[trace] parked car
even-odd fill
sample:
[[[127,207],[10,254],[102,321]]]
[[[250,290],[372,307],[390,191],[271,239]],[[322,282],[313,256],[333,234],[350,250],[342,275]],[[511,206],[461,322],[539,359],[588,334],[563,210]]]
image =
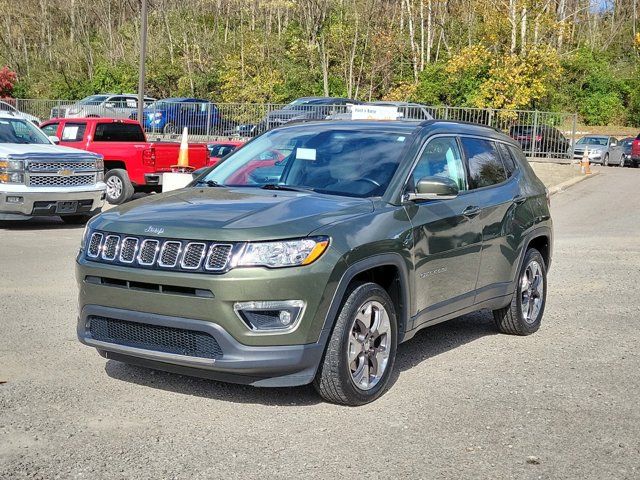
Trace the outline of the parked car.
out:
[[[323,97],[303,97],[295,100],[285,106],[281,109],[274,110],[270,112],[259,122],[257,126],[247,125],[239,125],[238,128],[245,136],[253,136],[261,133],[269,129],[295,121],[308,121],[328,118],[328,116],[346,112],[348,104],[357,104],[362,103],[356,100],[345,98]]]
[[[5,112],[12,113],[16,117],[23,118],[31,122],[37,126],[40,124],[40,119],[32,115],[18,110],[17,108],[6,101],[0,100],[0,112]]]
[[[532,125],[521,124],[511,126],[509,130],[509,136],[518,141],[523,151],[533,156],[563,156],[567,154],[570,148],[570,143],[562,133],[556,128],[551,126],[541,125],[536,126]]]
[[[182,132],[185,126],[190,133],[197,134],[208,134],[217,131],[221,126],[221,117],[216,105],[210,101],[194,98],[184,98],[169,98],[157,101],[147,107],[144,111],[143,125],[147,132],[158,132],[166,134],[174,134]],[[129,117],[133,119],[137,119],[137,111]]]
[[[98,94],[89,96],[73,104],[54,107],[51,111],[51,118],[62,118],[67,117],[71,118],[92,117],[127,118],[138,108],[138,96],[135,94]],[[156,100],[151,97],[145,97],[144,101],[146,105],[150,104]]]
[[[374,102],[370,102],[362,103],[362,105],[366,105],[388,107],[393,107],[397,108],[398,114],[398,119],[426,120],[430,120],[434,118],[429,110],[426,106],[417,103],[393,101],[376,101]],[[352,118],[352,114],[348,105],[346,111],[330,115],[326,118],[332,120],[348,120]]]
[[[619,158],[616,164],[616,159],[613,159],[612,164],[617,165],[621,167],[630,166],[637,166],[637,162],[633,162],[631,158],[632,150],[632,146],[635,139],[634,137],[628,137],[622,139],[618,141],[618,146],[616,150],[617,155],[619,155]]]
[[[225,157],[234,151],[245,143],[244,141],[236,140],[227,140],[213,143],[209,143],[207,146],[209,151],[209,166],[212,166],[218,163],[221,159]]]
[[[595,135],[589,135],[579,139],[576,143],[573,149],[573,158],[577,160],[582,158],[584,154],[585,148],[588,150],[590,163],[594,163],[608,166],[612,161],[612,157],[616,156],[617,139],[611,136]]]
[[[41,129],[49,135],[58,135],[60,144],[104,155],[104,164],[107,201],[112,204],[120,204],[129,200],[136,191],[145,192],[159,192],[162,188],[162,173],[171,171],[171,167],[177,164],[180,144],[173,142],[148,142],[139,122],[126,119],[96,118],[66,119],[53,119],[43,123]],[[189,144],[189,163],[194,168],[199,168],[208,164],[209,154],[206,144],[193,144]]]
[[[312,383],[324,399],[357,406],[377,399],[391,382],[398,345],[426,327],[483,308],[492,310],[499,331],[526,336],[539,329],[545,309],[548,271],[552,256],[552,226],[546,189],[531,168],[517,142],[492,128],[448,121],[337,121],[309,122],[273,129],[235,152],[184,189],[109,210],[90,222],[75,263],[79,290],[78,338],[108,359],[192,375],[259,386],[292,386]]]
[[[104,202],[106,188],[103,176],[103,161],[100,155],[57,145],[31,122],[12,113],[0,112],[0,220],[22,219],[37,216],[60,216],[65,223],[84,223],[91,217],[100,211]]]
[[[640,164],[640,134],[638,134],[638,135],[632,144],[631,155],[631,164],[635,167],[637,168]]]

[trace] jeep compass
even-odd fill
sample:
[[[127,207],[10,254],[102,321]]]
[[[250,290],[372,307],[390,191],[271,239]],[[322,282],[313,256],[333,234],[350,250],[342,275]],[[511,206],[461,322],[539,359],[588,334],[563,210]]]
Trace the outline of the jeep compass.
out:
[[[76,266],[79,295],[78,338],[108,359],[191,375],[258,386],[292,386],[312,383],[325,400],[348,405],[362,405],[379,397],[389,385],[399,344],[413,337],[420,329],[480,309],[492,309],[498,331],[525,336],[538,330],[544,312],[552,250],[552,228],[546,188],[534,174],[516,141],[492,128],[456,122],[430,121],[320,121],[284,126],[262,134],[195,179],[187,188],[141,199],[100,214],[86,226]]]

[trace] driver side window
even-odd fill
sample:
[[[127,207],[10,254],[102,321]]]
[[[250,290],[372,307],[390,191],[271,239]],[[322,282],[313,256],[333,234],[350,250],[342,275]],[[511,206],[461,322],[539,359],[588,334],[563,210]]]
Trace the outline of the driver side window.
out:
[[[414,189],[420,179],[431,176],[447,177],[456,182],[460,191],[467,190],[466,173],[459,146],[455,137],[439,137],[430,141],[426,146],[412,174],[410,189]]]

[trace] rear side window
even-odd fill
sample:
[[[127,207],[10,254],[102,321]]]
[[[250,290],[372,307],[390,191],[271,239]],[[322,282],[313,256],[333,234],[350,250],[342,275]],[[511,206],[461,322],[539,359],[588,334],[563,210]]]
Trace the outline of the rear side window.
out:
[[[96,127],[94,138],[94,141],[100,142],[144,142],[145,140],[144,133],[139,125],[131,123],[99,123]]]
[[[468,162],[470,177],[470,187],[473,189],[481,188],[497,184],[506,180],[507,176],[505,170],[498,154],[497,148],[494,142],[482,139],[462,137],[462,143]]]
[[[502,143],[498,143],[498,148],[500,152],[504,167],[506,172],[507,178],[510,178],[516,170],[516,161],[507,145]]]
[[[61,140],[70,142],[77,141],[83,141],[84,135],[86,128],[86,124],[82,123],[66,123],[63,128]]]

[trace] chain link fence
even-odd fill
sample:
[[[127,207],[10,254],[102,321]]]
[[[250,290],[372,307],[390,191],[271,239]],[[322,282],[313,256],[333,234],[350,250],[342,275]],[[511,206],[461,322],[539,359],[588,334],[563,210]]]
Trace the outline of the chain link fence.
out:
[[[288,104],[213,103],[205,100],[168,99],[155,101],[147,98],[143,118],[141,122],[150,139],[157,141],[176,141],[186,126],[190,141],[213,142],[229,138],[248,139],[271,128],[293,122],[327,119],[350,119],[350,105],[339,100],[329,105],[326,100],[316,99],[299,100]],[[423,105],[407,103],[374,102],[373,105],[397,107],[399,118],[420,120],[439,119],[469,122],[490,126],[502,131],[519,142],[528,158],[552,158],[568,160],[572,158],[571,150],[576,138],[576,114],[536,111],[490,109]],[[76,101],[29,99],[4,99],[0,105],[1,110],[16,110],[24,114],[35,123],[55,118],[105,117],[137,119],[137,101],[134,95],[99,95],[92,101]]]

